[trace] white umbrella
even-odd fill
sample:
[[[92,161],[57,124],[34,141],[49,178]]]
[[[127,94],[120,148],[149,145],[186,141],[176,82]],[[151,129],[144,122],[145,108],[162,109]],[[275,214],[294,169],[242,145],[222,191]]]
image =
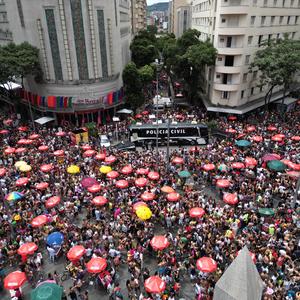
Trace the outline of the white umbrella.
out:
[[[122,114],[131,114],[134,112],[132,110],[128,109],[122,109],[118,111],[117,112],[117,113]]]

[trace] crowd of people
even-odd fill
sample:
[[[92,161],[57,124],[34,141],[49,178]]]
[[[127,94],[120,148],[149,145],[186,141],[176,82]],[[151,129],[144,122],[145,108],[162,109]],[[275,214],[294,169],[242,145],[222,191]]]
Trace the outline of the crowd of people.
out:
[[[14,125],[15,116],[1,118],[0,163],[1,172],[0,235],[1,279],[11,270],[20,270],[26,273],[27,279],[33,286],[46,278],[64,287],[65,280],[60,273],[48,274],[43,263],[46,258],[52,262],[65,261],[67,274],[72,278],[73,285],[64,294],[65,299],[92,299],[89,295],[90,283],[106,290],[109,299],[167,300],[186,299],[182,287],[188,281],[193,285],[192,298],[197,299],[212,299],[215,284],[243,247],[247,246],[250,252],[254,254],[253,260],[264,283],[263,299],[300,299],[299,288],[300,272],[299,265],[299,195],[296,191],[300,168],[300,105],[286,114],[285,121],[274,111],[267,114],[253,115],[239,119],[234,116],[215,118],[216,126],[228,132],[226,137],[211,137],[208,145],[193,147],[179,147],[171,151],[170,168],[165,162],[165,152],[161,149],[158,156],[151,150],[129,152],[100,148],[97,138],[91,136],[88,143],[73,146],[69,134],[70,128],[41,127],[35,133],[29,124]],[[162,119],[170,117],[179,121],[210,122],[207,114],[201,110],[191,111],[169,111],[160,115]],[[152,275],[158,275],[167,285],[161,293],[151,293],[144,288],[144,282]],[[210,257],[218,264],[214,272],[203,272],[196,267],[196,260],[202,257]],[[86,263],[94,257],[104,258],[108,265],[101,272],[93,273],[87,270]],[[142,200],[152,213],[151,219],[141,220],[135,212],[134,205]],[[67,253],[74,245],[82,245],[85,249],[84,255],[75,261],[67,259]],[[155,235],[164,235],[169,243],[164,250],[154,249],[150,242]],[[38,250],[27,256],[20,256],[17,251],[23,244],[32,242],[38,246]],[[57,248],[47,242],[47,236],[55,231],[63,234],[63,240]],[[285,170],[278,171],[270,168],[266,154],[285,164]],[[84,178],[93,178],[100,189],[91,192],[83,183]],[[118,173],[112,179],[99,169],[105,164]],[[41,215],[47,216],[47,223],[37,227],[31,221]],[[188,212],[195,207],[204,209],[203,216],[195,218]],[[53,196],[61,197],[60,202],[50,208],[47,202]],[[17,165],[17,161],[25,161],[31,168],[23,172]],[[13,192],[21,193],[21,198],[11,200],[6,196]],[[101,195],[108,201],[99,205],[92,199]],[[16,299],[23,299],[20,290],[16,288],[11,295]],[[146,113],[131,121],[147,122],[148,114]],[[67,171],[70,165],[78,165],[79,171],[71,174]],[[136,178],[146,177],[145,186],[137,186]],[[157,172],[160,178],[150,179],[147,175],[149,171]],[[128,186],[118,188],[117,181],[126,180]],[[258,212],[262,208],[268,208],[271,213],[265,214]],[[245,146],[238,145],[239,140],[251,141]],[[148,259],[155,260],[155,267],[147,265]],[[101,125],[99,132],[107,132],[107,126]],[[152,196],[147,201],[141,196],[146,193]],[[175,198],[169,201],[168,197],[170,190]],[[47,171],[40,167],[44,165],[52,166]],[[125,132],[130,120],[123,123]],[[185,176],[180,176],[180,171],[187,171]],[[64,151],[59,155],[55,154],[58,149]],[[119,271],[126,268],[126,276]],[[23,138],[31,142],[20,143]],[[120,287],[125,279],[126,287]],[[282,136],[274,140],[273,135]],[[121,171],[126,166],[129,171]],[[48,183],[42,187],[38,183]]]

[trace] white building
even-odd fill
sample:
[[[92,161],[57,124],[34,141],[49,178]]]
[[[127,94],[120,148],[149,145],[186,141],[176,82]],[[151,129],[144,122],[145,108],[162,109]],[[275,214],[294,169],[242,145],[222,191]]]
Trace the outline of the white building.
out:
[[[145,0],[131,0],[131,8],[132,28],[132,33],[135,34],[142,30],[144,30],[146,29],[147,17],[146,18],[147,1]]]
[[[300,0],[194,0],[192,6],[192,27],[200,31],[202,40],[210,39],[218,51],[216,66],[209,71],[207,75],[207,106],[211,106],[213,111],[235,112],[233,110],[217,109],[223,107],[249,107],[255,103],[265,95],[265,89],[258,88],[258,76],[257,72],[249,73],[249,65],[252,61],[255,53],[259,48],[260,42],[270,39],[282,38],[287,33],[291,39],[299,39],[300,35]]]
[[[122,69],[130,60],[129,48],[131,40],[131,13],[129,0],[14,0],[0,0],[0,12],[0,17],[7,19],[6,27],[11,32],[12,40],[17,44],[26,41],[40,49],[40,58],[44,76],[44,84],[37,84],[32,80],[27,80],[24,87],[33,94],[45,97],[51,96],[60,97],[72,97],[73,106],[66,109],[49,107],[39,108],[57,113],[71,113],[102,110],[108,107],[118,105],[117,101],[108,104],[101,101],[110,93],[117,93],[122,87]],[[4,25],[0,23],[0,39],[5,43],[5,30]]]

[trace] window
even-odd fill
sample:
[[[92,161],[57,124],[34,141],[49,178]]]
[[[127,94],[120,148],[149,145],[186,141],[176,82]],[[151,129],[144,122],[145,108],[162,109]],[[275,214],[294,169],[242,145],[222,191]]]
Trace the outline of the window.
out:
[[[243,83],[247,82],[247,79],[248,73],[244,73],[243,76]]]
[[[280,24],[282,24],[284,16],[280,16],[279,23]]]
[[[250,60],[250,55],[246,55],[245,58],[245,63],[246,65],[249,64]]]
[[[259,47],[260,46],[262,42],[263,36],[264,35],[259,35],[258,42]]]
[[[282,5],[284,8],[285,4],[285,0],[283,0]]]
[[[291,0],[291,7],[295,6],[294,5],[294,0]]]
[[[264,6],[267,6],[268,4],[268,0],[264,0]]]
[[[270,42],[272,38],[272,34],[269,34],[268,37],[268,42]]]
[[[222,93],[222,97],[221,95],[222,99],[229,99],[230,94],[231,93],[227,91],[223,91]]]
[[[227,22],[226,21],[226,19],[222,18],[221,21],[223,23]]]
[[[232,42],[232,38],[230,35],[228,38],[227,36],[226,46],[227,48],[231,48]]]
[[[252,25],[256,24],[255,23],[256,16],[251,16],[251,20],[250,24]]]
[[[216,78],[219,79],[220,78],[220,74],[216,74]]]
[[[254,81],[257,77],[257,71],[254,71],[253,74],[253,79]]]
[[[277,33],[276,39],[278,40],[280,37],[280,33]]]
[[[250,45],[251,44],[253,40],[253,36],[248,36],[248,45]]]
[[[222,61],[222,57],[218,57],[218,61]]]
[[[271,16],[271,25],[273,25],[275,20],[275,16]]]
[[[296,32],[292,32],[291,40],[292,39],[296,38],[295,37]]]
[[[266,17],[267,16],[262,16],[261,19],[261,25],[264,25]]]
[[[295,16],[295,24],[299,23],[298,22],[298,16]]]
[[[244,98],[244,90],[242,90],[241,93],[241,98]]]
[[[274,0],[273,5],[276,6],[277,6],[277,0]]]
[[[225,66],[233,66],[234,64],[234,56],[230,55],[226,55],[225,58]]]
[[[254,93],[254,87],[252,87],[251,90],[250,94],[253,95]]]
[[[260,92],[264,91],[263,90],[263,86],[260,86]]]
[[[223,43],[224,43],[225,39],[224,38],[220,38],[220,42]]]
[[[290,24],[290,18],[292,17],[288,16],[287,20],[287,24]]]

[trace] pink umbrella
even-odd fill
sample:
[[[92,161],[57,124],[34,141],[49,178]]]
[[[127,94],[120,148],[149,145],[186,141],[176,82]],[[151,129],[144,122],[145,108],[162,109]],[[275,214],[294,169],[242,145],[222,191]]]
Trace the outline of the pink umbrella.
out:
[[[66,132],[60,131],[54,134],[57,136],[60,137],[66,136]]]
[[[155,194],[154,194],[150,192],[145,192],[141,195],[141,199],[145,201],[151,201],[155,198]]]
[[[197,269],[201,271],[206,273],[210,273],[216,271],[217,267],[217,264],[215,260],[209,257],[203,257],[199,259],[198,259],[196,263]]]
[[[91,157],[95,155],[96,153],[96,151],[94,150],[88,150],[84,152],[83,155],[85,157]]]
[[[136,170],[136,174],[141,175],[147,175],[149,173],[149,169],[141,168],[140,168]]]
[[[5,135],[3,134],[8,134],[9,132],[9,130],[3,129],[1,131],[0,129],[0,134]]]
[[[44,225],[48,222],[48,217],[45,215],[41,215],[39,216],[38,216],[33,219],[32,219],[31,223],[32,227],[40,227]]]
[[[179,200],[180,198],[180,194],[175,192],[176,193],[171,193],[167,194],[167,200],[171,202],[175,202]]]
[[[96,155],[95,154],[95,159],[98,160],[105,160],[106,155],[104,153],[100,153]]]
[[[52,169],[53,171],[53,167],[54,168],[52,164],[45,164],[41,166],[40,169],[41,171],[46,173],[51,171]]]
[[[133,205],[133,210],[136,211],[139,207],[144,206],[148,207],[148,206],[145,202],[141,201],[137,202]]]
[[[38,147],[38,150],[42,152],[48,151],[49,149],[49,147],[45,145],[42,145]]]
[[[127,188],[129,184],[128,185],[128,181],[124,180],[118,180],[116,183],[116,187],[123,189]]]
[[[183,158],[179,157],[175,157],[172,161],[172,163],[177,164],[183,164],[184,162]]]
[[[98,197],[94,197],[92,200],[92,203],[98,206],[102,206],[106,204],[108,201],[105,197],[101,196],[96,196]]]
[[[116,157],[112,155],[111,155],[107,157],[105,157],[104,161],[109,164],[114,163],[116,161]]]
[[[15,185],[19,187],[22,186],[26,186],[24,185],[28,184],[29,180],[27,177],[23,177],[19,178],[16,182]]]
[[[237,130],[236,130],[232,128],[228,128],[230,129],[226,129],[225,132],[233,134],[237,133]]]
[[[38,134],[33,134],[28,137],[28,138],[32,140],[37,139],[41,136]]]
[[[0,168],[0,177],[2,177],[6,174],[7,170],[4,168]]]
[[[91,193],[95,193],[100,192],[101,188],[101,185],[97,184],[93,185],[87,188],[87,190]]]
[[[133,172],[133,168],[129,165],[126,165],[128,166],[124,166],[121,170],[121,173],[127,175],[128,175]]]
[[[247,167],[249,167],[256,166],[257,164],[257,160],[255,158],[247,157],[245,159],[245,163]]]
[[[159,236],[155,236],[151,239],[150,244],[154,250],[159,251],[163,250],[169,246],[170,244],[168,240],[165,236],[161,235],[157,235]]]
[[[85,177],[87,178],[82,179],[81,184],[84,188],[87,188],[96,184],[98,184],[97,180],[95,178],[89,177]]]
[[[217,181],[216,185],[221,188],[228,188],[231,184],[229,180],[225,179],[221,179],[217,180]]]
[[[228,120],[232,121],[237,120],[237,117],[233,115],[229,116],[228,115]]]
[[[44,190],[48,188],[49,187],[49,183],[45,182],[42,182],[35,185],[36,189],[40,190]]]
[[[255,126],[248,126],[246,129],[247,132],[252,132],[256,131],[256,130]]]
[[[55,156],[59,157],[64,156],[64,150],[57,150],[53,152],[54,156]]]
[[[87,151],[92,149],[93,148],[89,145],[83,145],[81,148],[82,150]]]
[[[11,155],[9,154],[14,154],[16,149],[12,147],[9,147],[5,149],[4,152],[6,154]]]
[[[203,167],[204,170],[207,171],[211,171],[215,169],[215,165],[213,164],[205,164]]]
[[[28,150],[26,148],[20,147],[18,148],[16,148],[15,153],[17,154],[21,154],[26,152]]]
[[[28,129],[28,127],[24,126],[20,126],[18,129],[18,131],[22,132],[26,132]]]
[[[47,200],[45,205],[46,205],[47,208],[52,208],[56,206],[60,203],[61,199],[59,196],[54,196],[52,197],[51,197]]]
[[[294,178],[299,178],[300,176],[300,172],[294,171],[287,171],[286,174],[291,177]]]
[[[275,131],[278,129],[274,126],[271,125],[267,127],[267,130],[270,131]]]
[[[300,171],[300,164],[297,164],[292,162],[288,164],[288,166],[291,170],[292,169],[296,171]]]
[[[199,207],[193,207],[195,208],[191,208],[189,211],[189,216],[193,218],[199,218],[203,217],[204,213],[205,215],[205,210],[203,208]]]
[[[239,162],[235,162],[231,164],[232,168],[237,169],[244,169],[245,167],[244,163]]]
[[[273,153],[268,153],[270,154],[265,154],[262,159],[265,163],[266,162],[273,160],[280,160],[281,156],[280,158],[280,155]]]
[[[263,137],[261,136],[252,136],[252,138],[251,139],[256,142],[260,142],[263,141]]]
[[[148,181],[146,178],[142,177],[140,178],[139,178],[135,180],[135,185],[138,187],[143,187],[147,185]]]
[[[160,177],[159,173],[157,172],[152,171],[148,173],[148,178],[151,180],[158,180]]]
[[[228,204],[230,205],[234,205],[238,203],[238,197],[236,193],[227,193],[223,195],[223,201]]]
[[[165,290],[166,286],[166,282],[162,280],[159,276],[151,276],[147,278],[144,283],[145,290],[149,293],[158,294],[162,293]]]
[[[276,135],[272,136],[271,140],[273,141],[280,142],[283,140],[280,136]]]
[[[300,141],[300,136],[293,136],[292,135],[291,140],[296,141]]]
[[[119,173],[116,171],[110,171],[110,172],[106,174],[106,177],[109,179],[117,179],[115,178],[119,177]]]
[[[34,253],[38,248],[38,247],[35,243],[31,242],[27,242],[29,243],[25,243],[20,246],[17,251],[19,255],[24,256],[30,255],[34,254]]]

